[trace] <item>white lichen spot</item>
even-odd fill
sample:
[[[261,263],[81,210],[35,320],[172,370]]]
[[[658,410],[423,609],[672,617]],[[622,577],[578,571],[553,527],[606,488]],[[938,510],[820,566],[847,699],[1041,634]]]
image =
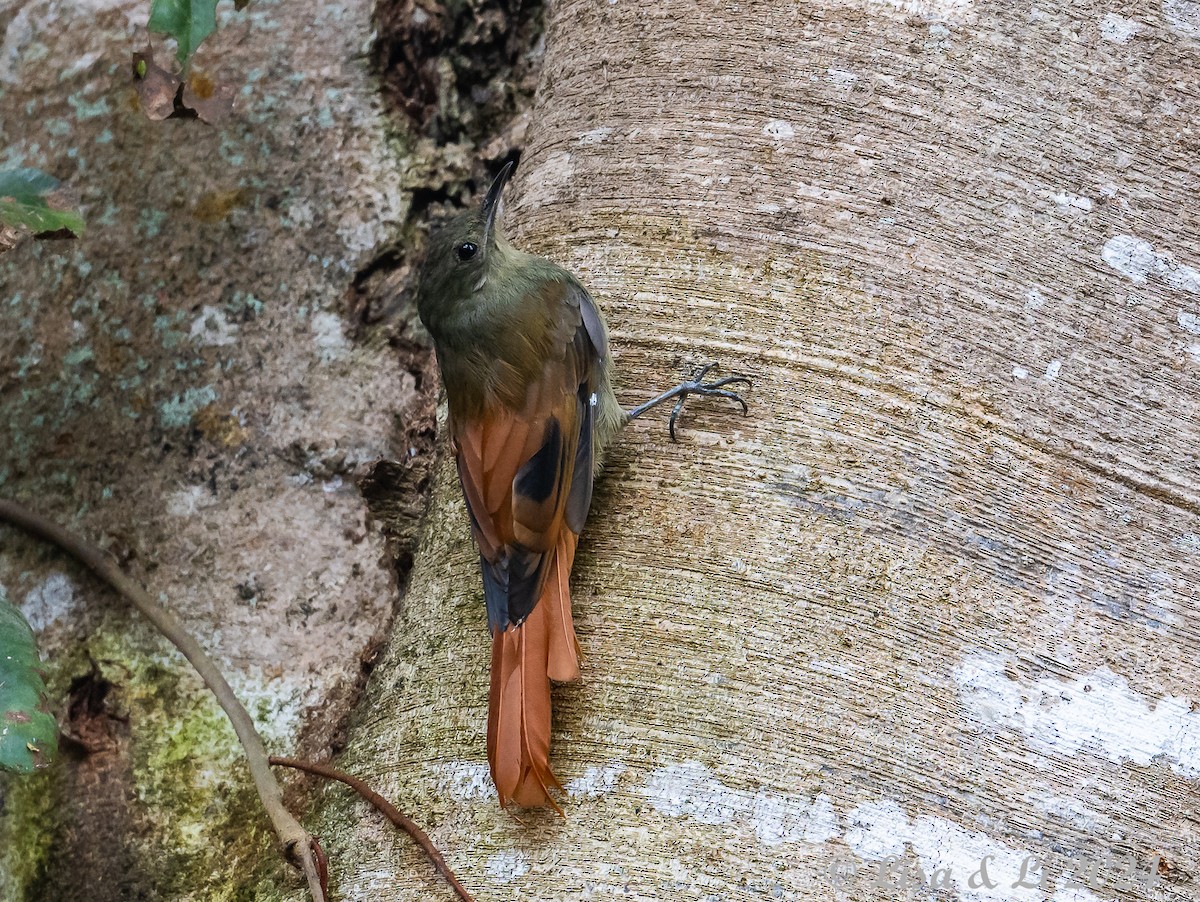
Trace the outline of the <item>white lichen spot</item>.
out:
[[[1005,658],[996,654],[980,654],[967,659],[953,671],[963,705],[968,715],[985,728],[1012,730],[1022,733],[1031,747],[1043,753],[1071,756],[1087,751],[1115,761],[1129,761],[1144,766],[1159,758],[1185,777],[1200,776],[1200,715],[1192,712],[1187,698],[1165,696],[1152,705],[1130,687],[1126,679],[1104,666],[1066,682],[1050,677],[1029,684],[1008,678]]]
[[[1026,793],[1025,800],[1035,808],[1043,813],[1092,833],[1102,821],[1108,821],[1107,817],[1091,809],[1076,796],[1059,794],[1052,791],[1044,783]]]
[[[1020,380],[1025,380],[1029,377],[1029,372],[1027,368],[1018,365],[1013,367],[1011,373],[1013,379]]]
[[[314,220],[314,211],[312,205],[306,200],[299,199],[290,203],[285,210],[283,222],[288,226],[300,229],[306,229],[312,227]]]
[[[767,137],[777,141],[789,140],[795,137],[795,129],[790,123],[784,120],[774,119],[767,122],[762,130],[762,134]]]
[[[493,855],[487,860],[486,869],[490,877],[500,882],[507,882],[525,875],[529,873],[530,867],[527,857],[521,852],[514,850],[504,850]]]
[[[1026,292],[1025,305],[1026,309],[1031,310],[1038,310],[1045,304],[1045,298],[1038,286],[1033,286]]]
[[[839,836],[840,832],[832,802],[829,796],[822,793],[815,798],[809,808],[808,814],[809,822],[805,829],[805,841],[813,843],[826,842]]]
[[[774,215],[781,212],[781,206],[775,203],[761,203],[755,206],[757,212],[769,215]]]
[[[183,428],[190,424],[193,416],[202,408],[214,403],[217,399],[216,390],[211,386],[189,388],[159,405],[159,422],[166,428]]]
[[[451,761],[426,766],[440,793],[456,801],[494,800],[495,792],[487,765],[463,761]]]
[[[1200,535],[1193,533],[1184,533],[1172,539],[1171,543],[1174,548],[1189,553],[1200,554]]]
[[[192,323],[189,335],[192,340],[203,346],[222,346],[231,345],[236,342],[239,328],[237,324],[230,323],[222,310],[215,307],[205,305]]]
[[[730,825],[752,829],[759,841],[769,845],[796,842],[821,843],[840,835],[831,800],[820,794],[814,800],[760,789],[753,794],[723,784],[700,762],[690,761],[661,768],[650,774],[642,793],[658,812],[667,816],[685,818],[709,825]]]
[[[93,15],[116,10],[120,10],[129,6],[128,0],[78,0],[72,5],[78,14],[85,15]],[[141,17],[136,19],[131,16],[129,21],[144,24],[146,17],[144,13]]]
[[[351,345],[345,335],[341,318],[335,313],[323,311],[313,315],[311,322],[311,327],[315,338],[315,342],[321,353],[321,358],[326,361],[344,356]]]
[[[1106,263],[1137,283],[1144,283],[1150,274],[1155,271],[1156,263],[1153,246],[1148,242],[1129,235],[1118,235],[1108,240],[1100,253]]]
[[[173,493],[166,499],[166,509],[169,514],[180,517],[190,517],[199,511],[216,503],[216,499],[207,486],[195,485]]]
[[[1162,7],[1165,19],[1172,29],[1189,37],[1200,38],[1200,3],[1195,0],[1163,0]]]
[[[626,766],[623,762],[615,761],[601,767],[589,766],[582,776],[568,782],[566,786],[567,793],[574,798],[598,798],[613,791],[619,778],[626,771]]]
[[[824,794],[818,795],[811,803],[801,798],[785,796],[761,790],[754,797],[752,811],[752,823],[758,839],[766,845],[777,845],[801,841],[812,844],[825,842],[839,835],[836,818],[830,798]]]
[[[1200,295],[1200,269],[1181,264],[1175,264],[1172,259],[1170,269],[1164,274],[1164,278],[1171,287],[1191,293]]]
[[[835,677],[844,678],[850,676],[850,668],[840,661],[834,660],[824,660],[818,659],[810,662],[808,666],[811,670],[828,674]]]
[[[310,679],[298,674],[290,676],[270,676],[260,667],[253,667],[247,672],[234,672],[229,675],[229,683],[242,703],[253,713],[259,731],[267,742],[285,743],[293,740],[300,729],[304,712],[322,704],[323,696]]]
[[[1052,361],[1047,365],[1044,377],[1046,381],[1051,381],[1057,378],[1061,371],[1062,367],[1062,361],[1057,359]]]
[[[1099,27],[1100,33],[1103,39],[1118,44],[1125,44],[1142,29],[1141,24],[1134,20],[1126,18],[1115,13],[1107,13],[1102,20]]]
[[[1080,210],[1086,212],[1090,212],[1093,207],[1092,199],[1065,191],[1059,191],[1057,192],[1049,192],[1047,195],[1054,203],[1060,207]]]
[[[336,233],[344,248],[344,252],[323,257],[319,261],[324,268],[349,274],[353,269],[350,261],[374,248],[388,236],[388,229],[394,212],[403,206],[399,193],[399,180],[385,178],[373,184],[373,191],[377,192],[374,202],[361,204],[345,208],[337,222]]]
[[[686,817],[704,824],[726,824],[732,820],[739,809],[744,809],[745,804],[738,790],[727,787],[714,777],[709,769],[701,762],[691,761],[660,768],[651,773],[643,792],[648,801],[659,813],[672,817]]]
[[[24,4],[19,7],[8,23],[4,33],[4,39],[0,43],[0,83],[17,84],[21,81],[20,68],[24,51],[34,40],[37,30],[31,18],[32,4]]]
[[[828,67],[826,78],[835,85],[839,87],[852,88],[858,80],[857,74],[847,70],[830,67]]]
[[[21,605],[21,609],[32,630],[40,632],[52,624],[70,617],[78,607],[78,600],[75,588],[67,576],[61,573],[53,573],[26,594]]]
[[[103,55],[102,52],[98,50],[83,54],[72,61],[70,65],[58,76],[61,83],[89,70]]]
[[[919,816],[913,820],[909,841],[918,857],[923,873],[928,875],[943,874],[953,886],[958,898],[964,902],[994,902],[998,899],[1040,902],[1044,895],[1039,889],[1018,882],[1032,854],[1029,850],[1012,847],[996,840],[981,831],[971,831],[950,820],[931,816]],[[981,867],[988,868],[988,879],[999,885],[991,886],[981,880]]]
[[[871,862],[891,856],[903,855],[907,835],[909,831],[909,820],[898,803],[888,800],[878,802],[869,802],[860,805],[847,814],[846,820],[849,825],[844,836],[844,841],[858,857]]]
[[[1159,278],[1172,288],[1194,294],[1200,294],[1200,270],[1178,262],[1170,252],[1156,251],[1151,243],[1131,235],[1118,235],[1108,240],[1101,251],[1102,258],[1112,267],[1138,284],[1145,283],[1150,276]]]
[[[1177,321],[1180,327],[1190,333],[1200,335],[1200,317],[1189,312],[1184,311],[1180,311],[1177,316]]]
[[[981,832],[972,832],[945,818],[921,816],[911,821],[898,804],[890,800],[861,804],[846,816],[851,825],[844,837],[846,843],[861,859],[873,861],[902,856],[909,845],[917,856],[924,876],[938,886],[954,890],[960,900],[1008,899],[1034,901],[1043,898],[1036,888],[1012,887],[1030,853],[1002,844]],[[988,868],[988,879],[994,883],[990,887],[977,877],[981,865]]]
[[[584,146],[590,146],[602,143],[613,133],[613,127],[599,127],[585,132],[580,135],[577,140],[578,144]]]

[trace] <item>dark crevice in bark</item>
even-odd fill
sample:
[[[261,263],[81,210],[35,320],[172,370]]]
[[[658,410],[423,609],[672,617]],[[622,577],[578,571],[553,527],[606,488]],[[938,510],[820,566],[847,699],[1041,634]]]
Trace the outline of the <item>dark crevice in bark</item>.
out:
[[[381,73],[385,100],[408,119],[414,130],[440,146],[464,142],[480,145],[504,131],[514,117],[528,107],[535,88],[542,57],[543,4],[537,0],[382,0],[374,13],[378,36],[374,56]]]

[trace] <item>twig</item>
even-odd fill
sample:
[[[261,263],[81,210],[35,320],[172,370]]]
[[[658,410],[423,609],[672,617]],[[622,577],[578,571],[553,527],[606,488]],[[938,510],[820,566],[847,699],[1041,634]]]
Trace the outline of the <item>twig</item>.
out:
[[[360,779],[349,775],[328,766],[280,756],[270,756],[270,764],[293,768],[343,783],[353,789],[365,800],[373,806],[397,827],[405,831],[423,849],[438,871],[455,891],[462,902],[474,902],[469,893],[458,881],[442,855],[427,835],[418,825]]]
[[[227,715],[244,750],[248,765],[261,801],[272,823],[286,857],[304,870],[314,902],[327,902],[314,854],[313,839],[283,805],[281,789],[270,768],[264,744],[252,720],[215,664],[175,617],[151,598],[147,592],[123,573],[111,555],[53,522],[11,501],[0,499],[0,522],[8,522],[58,547],[90,569],[141,612],[189,661]]]

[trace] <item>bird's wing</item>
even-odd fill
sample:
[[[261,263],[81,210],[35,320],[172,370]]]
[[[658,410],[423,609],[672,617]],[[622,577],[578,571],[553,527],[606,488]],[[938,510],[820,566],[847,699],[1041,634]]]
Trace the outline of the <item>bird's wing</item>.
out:
[[[538,294],[553,325],[548,343],[558,352],[547,355],[537,376],[528,383],[520,409],[497,403],[474,416],[453,420],[451,427],[456,446],[458,471],[480,551],[490,626],[493,631],[522,623],[538,602],[562,528],[580,533],[590,504],[592,479],[594,403],[592,397],[603,352],[593,339],[598,315],[587,292],[571,279],[550,283]],[[495,381],[516,378],[516,371],[503,361],[496,361]]]

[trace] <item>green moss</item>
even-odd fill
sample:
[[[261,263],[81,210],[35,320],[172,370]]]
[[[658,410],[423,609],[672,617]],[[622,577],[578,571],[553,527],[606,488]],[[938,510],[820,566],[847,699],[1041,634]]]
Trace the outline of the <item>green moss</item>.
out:
[[[115,687],[112,702],[120,716],[128,718],[130,764],[136,796],[129,811],[138,831],[121,839],[131,845],[137,873],[149,877],[154,898],[201,898],[215,902],[268,902],[286,898],[290,880],[267,817],[262,808],[232,728],[224,714],[184,660],[135,619],[117,613],[74,652],[50,663],[47,680],[52,698],[64,699],[72,678],[91,669],[93,660]],[[55,838],[71,825],[64,822],[63,789],[68,761],[43,774],[25,778],[0,777],[0,902],[15,902],[42,897],[37,889],[51,869],[69,864],[57,858]],[[260,720],[271,715],[272,704],[259,698],[252,707]]]
[[[150,841],[139,851],[154,862],[156,890],[164,898],[192,897],[221,900],[238,898],[235,885],[244,885],[256,861],[269,857],[268,824],[252,785],[236,737],[223,711],[181,658],[171,652],[151,652],[131,636],[102,632],[91,641],[90,655],[96,660],[111,662],[127,675],[120,683],[122,703],[130,711],[132,771],[142,815],[153,822]],[[161,649],[161,641],[149,640]]]
[[[0,811],[5,815],[0,820],[0,902],[18,902],[26,897],[25,889],[39,881],[47,869],[54,843],[53,825],[61,794],[62,764],[47,771],[28,776],[0,776]]]

